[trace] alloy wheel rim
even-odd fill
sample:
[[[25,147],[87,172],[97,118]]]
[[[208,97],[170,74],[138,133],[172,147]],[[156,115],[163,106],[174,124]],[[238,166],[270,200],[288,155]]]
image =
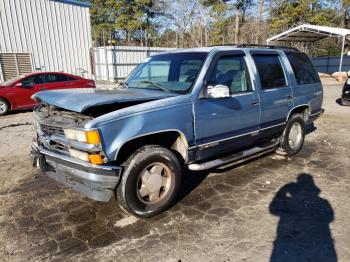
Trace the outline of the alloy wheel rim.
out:
[[[171,172],[169,168],[163,163],[157,162],[158,163],[153,163],[149,165],[141,171],[138,181],[137,186],[137,195],[140,201],[147,204],[153,204],[158,202],[165,198],[169,191],[171,182]]]
[[[297,150],[300,146],[302,142],[302,128],[300,124],[301,123],[295,122],[292,126],[289,133],[289,145],[292,149]]]
[[[6,111],[7,107],[5,103],[1,102],[0,103],[0,113],[2,113]]]

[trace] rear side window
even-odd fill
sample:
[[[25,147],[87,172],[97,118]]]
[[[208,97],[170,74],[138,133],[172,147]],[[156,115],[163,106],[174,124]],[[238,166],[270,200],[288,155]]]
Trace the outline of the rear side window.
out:
[[[319,77],[310,60],[305,53],[286,53],[288,59],[292,67],[298,85],[308,84],[315,83],[319,83],[320,81]]]
[[[255,54],[253,56],[259,75],[261,83],[262,89],[264,90],[274,88],[278,88],[287,86],[287,84],[282,66],[278,55],[265,55]]]
[[[72,81],[77,80],[73,78],[65,75],[59,74],[48,74],[46,75],[47,83],[62,82],[68,81]]]

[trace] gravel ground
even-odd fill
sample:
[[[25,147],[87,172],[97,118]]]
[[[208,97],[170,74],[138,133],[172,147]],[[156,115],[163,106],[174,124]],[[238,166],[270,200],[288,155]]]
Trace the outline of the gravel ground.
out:
[[[294,159],[288,159],[272,154],[239,166],[229,167],[210,173],[192,173],[187,175],[178,203],[168,211],[154,218],[145,220],[134,218],[122,211],[114,200],[108,203],[95,202],[61,186],[32,168],[27,158],[33,133],[30,112],[13,113],[0,119],[0,260],[19,261],[57,260],[86,261],[96,260],[107,261],[337,261],[350,261],[350,181],[349,170],[350,164],[349,107],[342,107],[336,103],[342,87],[333,80],[324,80],[325,97],[324,106],[326,113],[316,123],[316,130],[308,135],[303,149]]]

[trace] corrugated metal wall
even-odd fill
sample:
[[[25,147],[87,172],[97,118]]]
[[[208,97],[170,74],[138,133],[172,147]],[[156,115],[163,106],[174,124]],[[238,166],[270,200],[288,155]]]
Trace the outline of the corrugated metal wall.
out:
[[[62,71],[79,75],[91,76],[90,59],[89,51],[92,46],[91,30],[89,8],[81,5],[52,0],[0,0],[0,52],[8,52],[15,53],[28,52],[32,54],[33,64],[34,69],[49,71]]]
[[[315,67],[315,68],[318,72],[332,74],[339,71],[340,57],[340,56],[336,57],[318,57],[312,58],[312,61]],[[344,56],[343,61],[342,67],[342,71],[345,72],[350,71],[350,56]]]
[[[104,47],[97,47],[93,48],[94,71],[95,79],[98,80],[108,81],[112,82],[126,78],[131,71],[139,64],[145,60],[149,56],[157,53],[164,52],[175,48],[148,47],[124,46],[106,46]]]

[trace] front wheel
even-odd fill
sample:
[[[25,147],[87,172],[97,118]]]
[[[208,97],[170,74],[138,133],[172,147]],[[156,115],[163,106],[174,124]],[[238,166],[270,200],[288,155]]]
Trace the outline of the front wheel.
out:
[[[280,149],[277,151],[285,155],[289,156],[293,156],[295,155],[302,149],[305,137],[305,121],[302,115],[300,114],[295,114],[291,115],[288,121],[284,131],[281,137],[281,140]]]
[[[146,146],[139,149],[123,164],[124,170],[121,181],[117,189],[117,199],[122,208],[135,215],[141,217],[151,217],[169,208],[175,199],[180,187],[182,174],[181,166],[176,156],[169,149],[154,145]]]
[[[0,99],[0,116],[3,115],[7,114],[9,112],[10,108],[10,107],[7,101],[1,98]]]

